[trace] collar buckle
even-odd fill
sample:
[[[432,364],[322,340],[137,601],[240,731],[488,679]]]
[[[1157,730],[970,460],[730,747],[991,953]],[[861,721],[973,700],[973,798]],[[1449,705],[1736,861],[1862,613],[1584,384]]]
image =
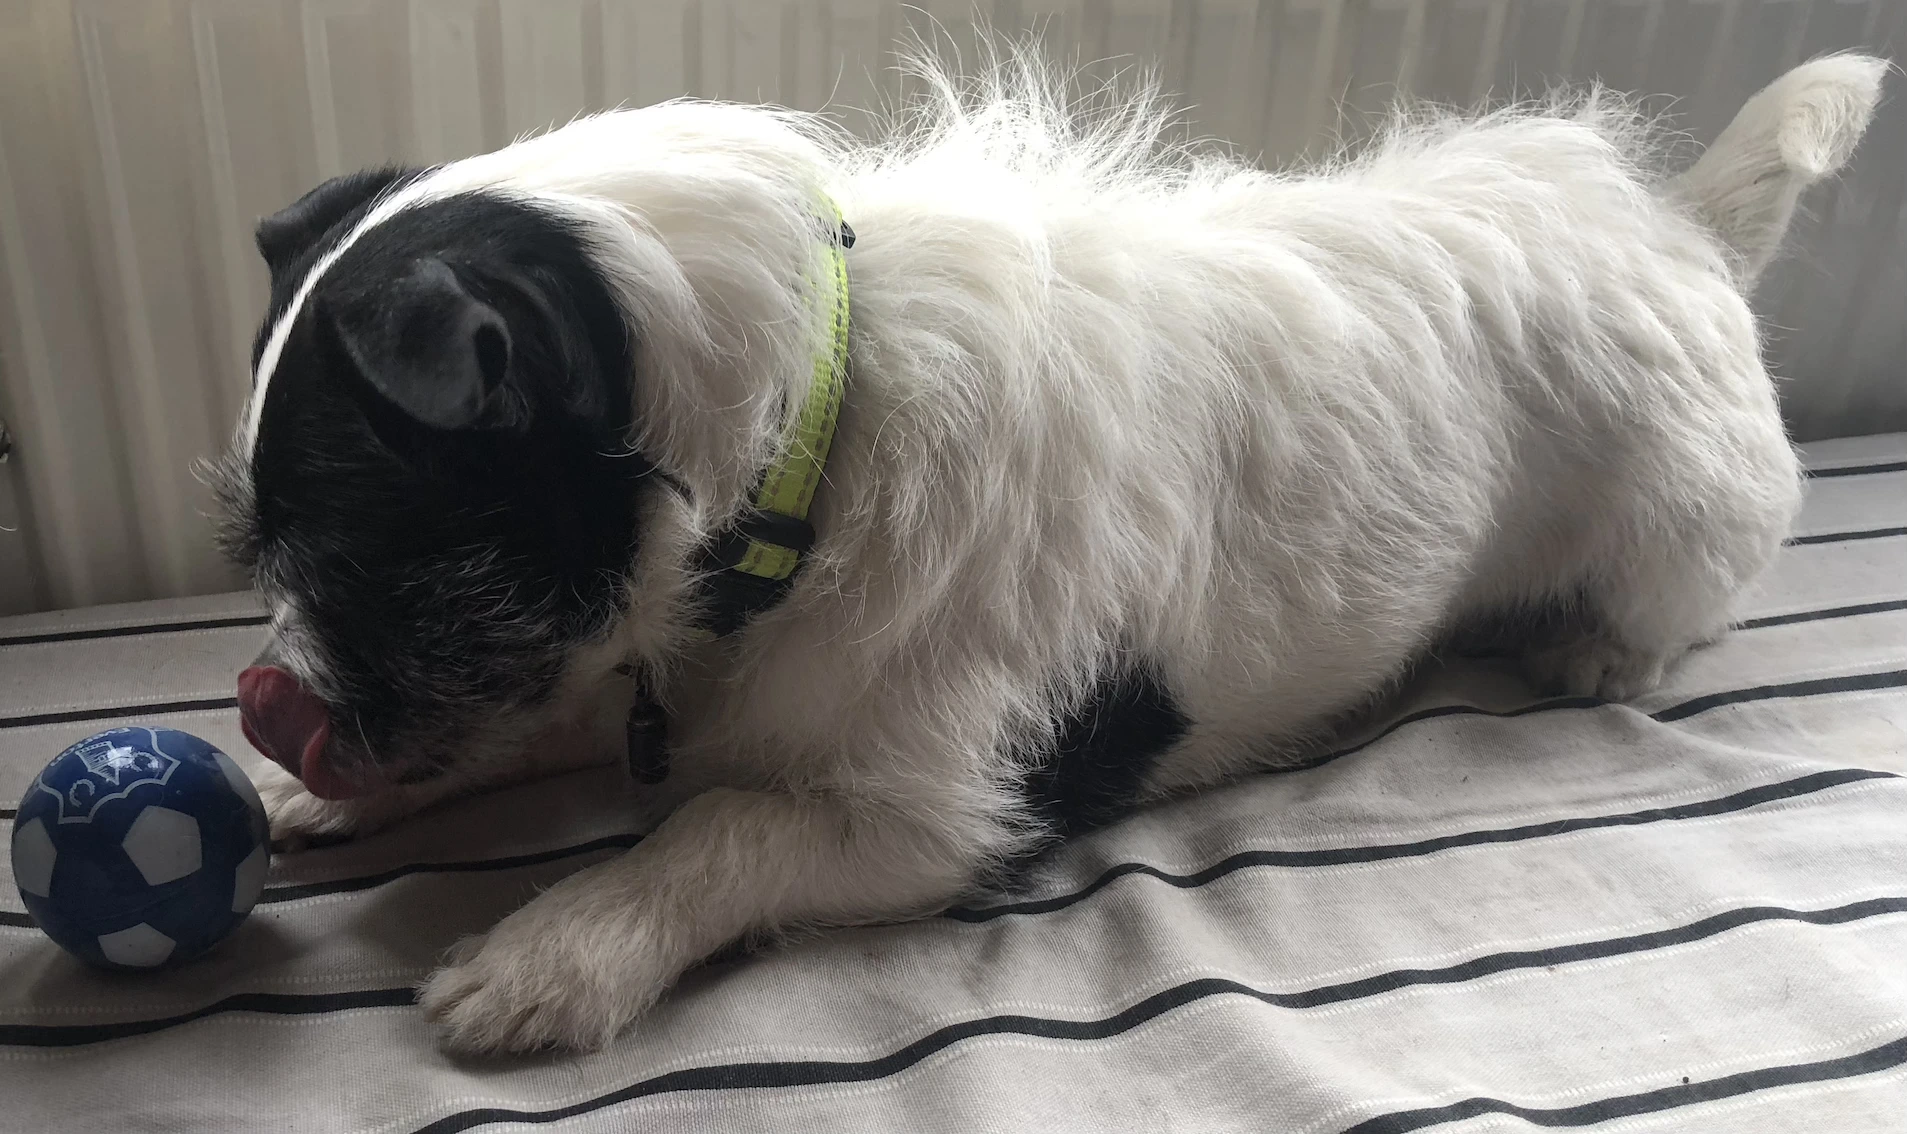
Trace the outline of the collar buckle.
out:
[[[811,523],[803,519],[760,509],[750,509],[720,534],[708,547],[705,554],[705,566],[711,570],[740,571],[765,577],[774,577],[769,573],[755,571],[746,566],[753,544],[758,543],[784,549],[798,557],[807,554],[815,544],[816,534]]]

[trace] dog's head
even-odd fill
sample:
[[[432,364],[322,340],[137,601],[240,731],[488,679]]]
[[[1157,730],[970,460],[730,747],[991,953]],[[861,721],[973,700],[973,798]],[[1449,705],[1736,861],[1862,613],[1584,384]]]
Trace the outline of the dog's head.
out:
[[[385,171],[334,179],[258,226],[257,243],[271,271],[271,301],[254,349],[254,401],[232,452],[217,469],[229,554],[249,568],[274,611],[272,641],[238,683],[242,718],[251,741],[322,796],[339,797],[422,779],[521,745],[579,646],[604,634],[618,616],[636,543],[636,506],[653,467],[632,451],[632,334],[622,308],[592,261],[586,231],[535,201],[482,191],[406,200],[416,171]]]

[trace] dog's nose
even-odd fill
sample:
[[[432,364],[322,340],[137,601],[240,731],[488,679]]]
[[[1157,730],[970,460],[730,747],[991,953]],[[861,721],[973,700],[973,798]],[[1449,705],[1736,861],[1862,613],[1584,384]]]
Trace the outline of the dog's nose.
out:
[[[276,666],[256,665],[241,672],[236,686],[243,732],[256,749],[299,778],[313,794],[326,799],[339,799],[362,793],[355,786],[341,778],[324,759],[330,732],[329,712],[323,700],[302,686],[289,672]]]

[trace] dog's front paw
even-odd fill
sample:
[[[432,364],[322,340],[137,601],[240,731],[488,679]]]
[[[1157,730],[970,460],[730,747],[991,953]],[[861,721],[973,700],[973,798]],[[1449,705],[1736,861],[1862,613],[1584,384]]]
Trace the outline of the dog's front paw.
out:
[[[368,832],[361,807],[352,806],[353,801],[327,801],[312,795],[298,780],[280,771],[264,778],[257,787],[269,818],[273,850],[294,853],[312,846],[343,841]]]
[[[433,974],[420,989],[419,1001],[427,1016],[441,1027],[443,1047],[457,1054],[488,1055],[546,1050],[592,1051],[601,1048],[659,996],[671,974],[643,962],[644,942],[627,939],[606,947],[586,926],[541,913],[534,903],[501,922],[489,935],[467,939],[452,950],[446,965]]]
[[[291,854],[311,847],[336,843],[372,834],[416,810],[420,804],[410,789],[400,788],[375,795],[345,800],[324,800],[313,795],[295,778],[283,772],[274,772],[257,785],[269,819],[273,850]]]

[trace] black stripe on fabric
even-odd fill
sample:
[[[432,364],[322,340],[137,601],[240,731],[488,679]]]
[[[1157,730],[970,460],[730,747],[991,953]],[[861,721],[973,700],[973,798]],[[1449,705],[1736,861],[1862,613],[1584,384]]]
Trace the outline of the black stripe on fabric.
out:
[[[955,907],[944,912],[945,917],[966,923],[981,924],[1001,917],[1046,914],[1080,903],[1124,876],[1143,875],[1181,889],[1193,889],[1241,870],[1260,867],[1311,868],[1421,857],[1455,848],[1528,841],[1601,828],[1632,826],[1722,815],[1812,794],[1846,784],[1871,780],[1900,778],[1891,773],[1866,769],[1837,769],[1761,786],[1716,799],[1610,815],[1568,818],[1507,828],[1464,832],[1405,843],[1285,851],[1263,850],[1240,852],[1195,872],[1175,874],[1144,863],[1124,862],[1107,869],[1082,888],[1051,897],[977,908]]]
[[[34,645],[217,629],[264,626],[270,622],[270,616],[254,615],[209,618],[200,620],[47,632],[0,638],[0,647]]]
[[[1699,697],[1649,713],[1650,718],[1663,723],[1675,722],[1730,704],[1907,686],[1907,670],[1878,673],[1847,675],[1723,691]],[[1466,705],[1439,706],[1400,717],[1369,738],[1347,747],[1332,750],[1293,765],[1268,770],[1278,772],[1308,771],[1358,752],[1408,726],[1427,720],[1453,716],[1480,716],[1503,720],[1560,710],[1602,708],[1612,704],[1598,697],[1571,696],[1545,700],[1507,710],[1492,710]]]
[[[1803,473],[1807,479],[1822,479],[1907,471],[1907,460],[1819,469],[1808,469]]]
[[[374,874],[311,883],[265,887],[259,898],[260,905],[288,902],[306,898],[371,889],[410,875],[495,872],[550,863],[609,849],[629,849],[641,841],[643,835],[624,833],[604,837],[587,842],[524,855],[445,863],[411,863]],[[0,910],[0,926],[31,927],[34,923],[27,914]]]
[[[1605,707],[1608,703],[1599,698],[1587,696],[1571,696],[1550,699],[1506,710],[1493,710],[1467,705],[1445,705],[1423,710],[1400,717],[1366,739],[1349,746],[1332,750],[1291,765],[1267,770],[1279,774],[1311,770],[1362,751],[1408,726],[1430,720],[1456,716],[1479,716],[1497,719],[1510,719],[1548,712],[1575,709],[1593,709]]]
[[[1674,723],[1722,706],[1761,700],[1792,698],[1907,687],[1907,669],[1874,673],[1844,675],[1720,692],[1700,697],[1651,713],[1651,718],[1664,723]]]
[[[238,706],[235,696],[182,701],[151,703],[0,718],[0,729],[29,727],[45,725],[121,719],[149,714],[163,714],[194,711],[234,709]]]
[[[1077,1021],[1018,1015],[994,1016],[945,1026],[887,1056],[865,1061],[802,1061],[739,1063],[683,1069],[659,1075],[569,1106],[544,1110],[480,1108],[447,1115],[417,1129],[415,1134],[451,1134],[494,1123],[546,1124],[561,1121],[641,1098],[688,1091],[778,1088],[869,1082],[893,1076],[958,1043],[988,1035],[1023,1035],[1054,1040],[1093,1041],[1117,1036],[1185,1005],[1222,995],[1240,995],[1277,1008],[1306,1009],[1366,998],[1412,986],[1462,983],[1502,972],[1608,958],[1690,943],[1758,922],[1789,921],[1815,925],[1837,925],[1907,910],[1907,898],[1883,898],[1817,911],[1796,911],[1771,906],[1733,910],[1670,930],[1553,948],[1495,954],[1439,969],[1405,969],[1294,993],[1267,992],[1217,977],[1195,980],[1164,990],[1114,1015],[1097,1020]]]
[[[515,856],[447,863],[411,863],[375,874],[312,883],[266,887],[259,898],[260,904],[282,903],[311,897],[371,889],[410,875],[493,872],[544,864],[607,849],[628,849],[641,842],[643,835],[625,833],[607,836],[584,843]]]
[[[1532,1108],[1489,1097],[1475,1097],[1445,1106],[1395,1112],[1374,1117],[1347,1129],[1343,1134],[1401,1134],[1488,1114],[1509,1115],[1541,1127],[1577,1127],[1737,1097],[1776,1088],[1845,1079],[1890,1069],[1907,1063],[1907,1036],[1858,1053],[1835,1059],[1754,1069],[1700,1082],[1686,1082],[1656,1090],[1606,1098],[1561,1108]]]
[[[1742,621],[1735,626],[1735,630],[1750,630],[1801,623],[1907,610],[1907,599],[1863,603],[1840,607],[1759,617]]]
[[[250,993],[234,994],[192,1011],[162,1018],[112,1023],[64,1025],[0,1024],[0,1045],[40,1047],[75,1046],[153,1033],[219,1014],[241,1012],[277,1015],[318,1015],[365,1008],[403,1006],[414,1003],[414,991],[408,987],[318,994]]]
[[[1791,546],[1813,545],[1886,538],[1907,535],[1907,526],[1834,533],[1824,533],[1790,538],[1786,543]]]

